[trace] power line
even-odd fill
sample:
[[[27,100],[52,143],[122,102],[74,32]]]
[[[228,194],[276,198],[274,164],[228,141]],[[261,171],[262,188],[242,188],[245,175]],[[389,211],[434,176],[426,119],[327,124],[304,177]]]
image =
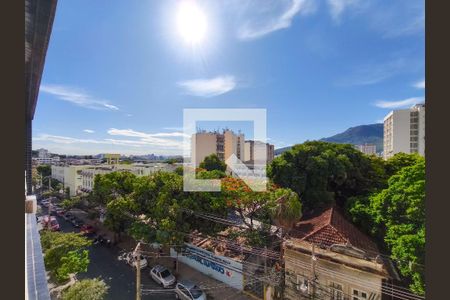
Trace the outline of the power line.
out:
[[[426,299],[419,295],[408,292],[402,291],[396,288],[394,288],[379,286],[376,284],[362,280],[358,278],[351,276],[338,272],[323,268],[319,266],[320,267],[315,267],[322,273],[332,277],[338,277],[348,282],[351,282],[365,288],[370,289],[374,292],[373,288],[380,288],[382,293],[389,295],[395,294],[398,298],[405,299],[411,299],[411,298],[401,298],[404,297],[411,297],[414,299]],[[308,269],[312,266],[307,263],[300,261],[301,260],[288,259],[289,262],[297,266]]]

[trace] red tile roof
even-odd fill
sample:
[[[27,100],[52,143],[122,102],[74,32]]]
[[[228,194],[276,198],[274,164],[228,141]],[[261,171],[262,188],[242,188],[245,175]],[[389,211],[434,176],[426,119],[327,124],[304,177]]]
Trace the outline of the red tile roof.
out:
[[[291,237],[316,244],[318,247],[327,248],[335,244],[349,244],[352,246],[367,252],[369,256],[376,256],[379,252],[375,243],[366,235],[360,231],[357,227],[343,217],[343,215],[337,207],[331,207],[322,212],[304,216],[302,221],[298,222],[290,233]]]

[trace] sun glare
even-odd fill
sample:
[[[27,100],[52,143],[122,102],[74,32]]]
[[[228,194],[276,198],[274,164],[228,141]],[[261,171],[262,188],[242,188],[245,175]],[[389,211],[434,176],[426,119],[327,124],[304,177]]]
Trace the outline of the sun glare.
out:
[[[194,1],[184,1],[179,4],[177,14],[177,25],[179,33],[184,40],[188,43],[193,44],[197,44],[201,43],[204,39],[207,31],[207,22],[206,17],[203,11],[198,7]]]

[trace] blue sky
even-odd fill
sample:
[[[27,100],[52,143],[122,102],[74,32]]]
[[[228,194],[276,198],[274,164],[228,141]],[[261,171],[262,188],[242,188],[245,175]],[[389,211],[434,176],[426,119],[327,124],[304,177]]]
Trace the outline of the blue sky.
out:
[[[161,1],[59,0],[34,119],[33,148],[44,147],[55,153],[88,154],[115,152],[126,154],[182,154],[183,108],[267,108],[267,135],[276,148],[333,135],[353,126],[378,122],[392,109],[407,107],[424,100],[424,17],[424,1],[408,0],[297,0]],[[189,43],[181,33],[177,23],[180,7],[186,3],[202,12],[206,29],[201,42]]]

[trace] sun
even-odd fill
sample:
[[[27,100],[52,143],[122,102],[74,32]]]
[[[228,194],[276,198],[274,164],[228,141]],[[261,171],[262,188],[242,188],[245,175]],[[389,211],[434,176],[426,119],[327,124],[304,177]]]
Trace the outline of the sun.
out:
[[[207,21],[206,16],[202,10],[196,5],[195,1],[190,1],[186,0],[179,3],[177,14],[177,27],[178,31],[181,36],[187,43],[192,44],[200,44],[205,38],[207,31]]]

